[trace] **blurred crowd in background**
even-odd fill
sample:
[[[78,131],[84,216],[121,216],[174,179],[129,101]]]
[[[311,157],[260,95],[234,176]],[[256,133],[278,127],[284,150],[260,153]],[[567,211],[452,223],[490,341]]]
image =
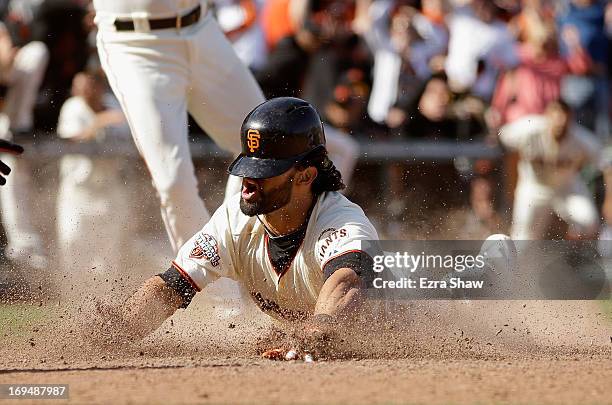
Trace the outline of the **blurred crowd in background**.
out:
[[[610,40],[612,33],[612,7],[604,0],[217,0],[210,2],[217,19],[243,61],[249,66],[268,97],[292,95],[307,99],[319,109],[327,122],[356,136],[469,139],[493,132],[502,125],[528,114],[542,113],[548,102],[561,97],[575,109],[576,119],[603,139],[609,136],[610,106]],[[89,0],[1,0],[0,13],[3,23],[1,62],[4,68],[10,61],[10,54],[32,42],[44,43],[48,51],[46,70],[35,101],[33,122],[19,123],[54,133],[62,103],[69,97],[73,79],[78,72],[96,69],[94,14]]]
[[[326,124],[361,141],[426,140],[432,143],[451,140],[497,142],[498,131],[505,125],[534,114],[545,114],[550,103],[560,100],[571,108],[573,120],[585,127],[602,146],[610,143],[611,87],[612,6],[607,0],[215,0],[208,3],[242,61],[250,68],[267,97],[296,96],[312,102],[321,113]],[[110,103],[104,105],[102,94],[109,91],[104,85],[95,48],[94,11],[89,0],[0,0],[0,79],[4,112],[0,130],[10,129],[15,139],[33,134],[73,138],[87,128],[92,131],[113,126],[117,132],[129,132]],[[492,180],[493,165],[487,160],[469,162],[476,175],[469,184],[472,208],[479,223],[487,223],[491,231],[500,224],[492,202],[500,186]],[[406,164],[398,163],[387,167],[391,197],[386,207],[391,217],[399,217],[409,203],[402,193]],[[67,122],[62,131],[60,111],[71,96],[80,96],[89,103],[90,111],[74,102],[66,108],[66,117],[94,111],[87,125]],[[68,182],[79,183],[74,177],[80,166],[88,162],[73,160],[62,164]],[[429,182],[444,169],[421,169]],[[27,79],[21,81],[12,67],[21,63]],[[503,167],[509,177],[514,169],[511,163]],[[19,218],[7,218],[4,212],[4,226]]]

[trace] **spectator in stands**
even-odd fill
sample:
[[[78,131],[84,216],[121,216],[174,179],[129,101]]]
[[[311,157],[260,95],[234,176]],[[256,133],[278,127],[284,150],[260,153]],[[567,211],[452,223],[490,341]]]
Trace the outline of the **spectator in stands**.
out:
[[[346,133],[356,134],[363,129],[366,124],[364,124],[365,111],[369,93],[369,87],[366,81],[364,72],[355,68],[343,73],[333,91],[333,97],[326,105],[323,112],[324,119],[333,126]]]
[[[62,157],[60,164],[60,180],[57,204],[58,247],[60,254],[60,287],[68,287],[84,283],[78,288],[85,288],[86,281],[96,274],[109,277],[119,271],[126,240],[124,236],[130,232],[126,227],[129,221],[127,198],[127,190],[122,186],[121,177],[122,159],[100,155],[92,156],[83,154],[71,153]],[[129,130],[116,100],[107,92],[104,78],[101,74],[84,72],[76,75],[73,81],[72,96],[62,106],[57,127],[59,137],[71,142],[91,145],[100,144],[102,151],[112,149],[113,145],[130,142]]]
[[[310,23],[306,23],[297,28],[295,33],[280,40],[268,56],[266,63],[261,68],[253,70],[254,75],[266,98],[285,96],[301,97],[303,82],[312,56],[320,47],[323,39],[320,28]]]
[[[254,74],[266,97],[291,96],[306,98],[322,109],[326,100],[331,97],[331,91],[342,72],[349,69],[359,62],[352,58],[353,49],[358,47],[350,30],[350,21],[347,16],[351,8],[343,1],[311,1],[295,0],[305,8],[299,15],[301,19],[293,22],[294,32],[280,40],[269,54],[267,62],[259,69],[255,69]],[[310,76],[313,82],[326,83],[324,92],[328,95],[319,97],[320,90],[313,85],[309,91],[309,97],[305,97],[305,86]],[[314,60],[323,60],[317,64]],[[325,54],[321,54],[322,48]]]
[[[279,41],[295,33],[295,22],[302,19],[301,15],[305,9],[307,0],[266,0],[262,10],[261,22],[268,50],[274,50]]]
[[[448,33],[439,16],[433,13],[434,8],[432,2],[426,2],[430,6],[427,9],[435,20],[431,19],[420,13],[415,2],[401,0],[373,2],[365,12],[367,16],[361,16],[359,26],[374,56],[373,87],[368,106],[368,113],[375,122],[384,123],[391,107],[399,100],[416,96],[414,89],[419,87],[432,73],[431,62],[433,58],[443,54],[446,50],[448,39]]]
[[[473,0],[471,4],[457,8],[450,14],[448,21],[450,36],[448,54],[445,64],[445,69],[454,92],[468,92],[488,102],[492,96],[498,74],[517,65],[518,59],[514,49],[515,40],[506,23],[500,19],[502,9],[497,5],[495,0]]]
[[[591,59],[581,46],[578,31],[572,27],[565,27],[563,35],[568,51],[564,57],[560,54],[555,26],[552,21],[544,21],[532,14],[524,28],[524,41],[517,48],[517,53],[520,63],[515,69],[505,72],[500,78],[492,102],[489,125],[495,128],[529,114],[542,114],[549,102],[560,98],[562,79],[568,74],[585,74],[590,69]]]
[[[400,101],[391,109],[387,118],[387,125],[399,133],[411,138],[422,138],[434,140],[443,139],[472,139],[482,135],[485,130],[483,115],[484,105],[478,100],[472,97],[467,97],[461,100],[455,100],[448,83],[445,75],[441,72],[428,80],[415,102],[409,99]]]
[[[608,111],[610,100],[609,94],[610,90],[607,74],[609,59],[607,38],[605,28],[605,16],[606,0],[571,0],[565,11],[560,14],[558,20],[561,34],[570,29],[576,30],[582,47],[587,51],[593,62],[588,72],[584,74],[572,74],[565,78],[562,94],[564,99],[576,110],[576,120],[595,132],[602,140],[608,138],[610,129]],[[563,35],[561,51],[565,57],[571,53],[573,44],[567,42],[567,38]]]
[[[282,39],[271,53],[265,65],[260,70],[253,72],[266,97],[292,96],[301,97],[303,90],[303,85],[313,57],[324,43],[332,41],[338,34],[338,27],[337,20],[327,18],[325,9],[303,14],[304,20],[295,22],[296,30],[295,34]],[[357,159],[358,146],[355,140],[346,133],[340,129],[335,129],[327,124],[327,143],[331,160],[339,165],[339,169],[345,179],[350,178]],[[357,122],[353,114],[345,120],[338,118],[338,122],[345,127],[353,125]],[[337,117],[344,113],[351,115],[352,109],[347,110],[335,109]],[[348,105],[355,106],[354,102]]]
[[[264,2],[263,0],[213,0],[214,7],[217,20],[220,26],[228,38],[232,43],[235,51],[245,65],[254,71],[260,68],[264,65],[267,55],[267,46],[265,41],[264,32],[258,20],[260,12]]]
[[[36,127],[54,133],[60,107],[69,96],[73,78],[79,72],[84,70],[91,55],[91,51],[88,41],[88,30],[91,26],[86,23],[88,14],[86,6],[82,0],[43,0],[32,22],[32,38],[45,44],[49,51],[49,62],[35,111],[36,115]]]
[[[312,15],[315,22],[323,27],[329,27],[324,29],[327,33],[321,47],[313,56],[304,84],[304,97],[320,110],[324,110],[328,102],[334,98],[333,92],[337,84],[343,80],[343,75],[349,71],[362,71],[369,87],[371,72],[371,58],[369,50],[363,38],[355,32],[354,25],[356,8],[353,1],[328,0],[324,2],[320,2],[320,6],[324,5],[324,8],[313,8]]]

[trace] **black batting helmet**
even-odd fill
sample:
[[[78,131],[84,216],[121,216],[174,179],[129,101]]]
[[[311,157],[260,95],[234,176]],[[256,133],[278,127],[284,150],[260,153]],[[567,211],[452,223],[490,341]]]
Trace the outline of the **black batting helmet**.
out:
[[[261,104],[249,113],[242,124],[241,133],[242,152],[238,157],[228,168],[229,173],[236,176],[258,179],[263,179],[277,176],[285,172],[315,151],[325,148],[325,136],[321,120],[315,108],[307,102],[298,98],[286,97],[280,97],[271,99]]]

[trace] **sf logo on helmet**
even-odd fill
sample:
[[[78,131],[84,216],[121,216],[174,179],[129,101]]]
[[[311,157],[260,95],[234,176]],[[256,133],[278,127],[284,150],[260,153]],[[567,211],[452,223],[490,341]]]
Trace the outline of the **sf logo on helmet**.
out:
[[[255,152],[260,146],[260,139],[261,137],[259,131],[254,129],[249,129],[247,135],[247,145],[251,153]]]

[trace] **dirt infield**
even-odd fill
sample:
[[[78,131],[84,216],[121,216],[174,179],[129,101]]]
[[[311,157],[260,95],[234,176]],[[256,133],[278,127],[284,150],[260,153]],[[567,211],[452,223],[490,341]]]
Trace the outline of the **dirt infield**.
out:
[[[0,374],[0,383],[57,383],[70,384],[71,403],[143,403],[156,404],[179,403],[333,403],[359,404],[382,403],[475,404],[479,403],[548,404],[597,404],[612,403],[612,361],[608,358],[564,360],[545,359],[533,360],[394,360],[336,361],[313,364],[275,363],[246,358],[231,359],[206,359],[187,366],[142,368],[124,365],[117,369],[6,373]]]
[[[353,357],[349,359],[306,363],[272,362],[258,358],[257,348],[267,343],[270,329],[275,327],[267,318],[248,311],[243,317],[218,319],[203,298],[187,310],[179,313],[145,341],[130,348],[98,348],[83,344],[79,330],[83,310],[59,306],[4,306],[0,334],[0,384],[70,384],[70,403],[347,403],[375,403],[482,404],[486,403],[555,404],[612,404],[612,328],[605,309],[595,302],[427,302],[406,305],[399,316],[363,330],[352,343]]]

